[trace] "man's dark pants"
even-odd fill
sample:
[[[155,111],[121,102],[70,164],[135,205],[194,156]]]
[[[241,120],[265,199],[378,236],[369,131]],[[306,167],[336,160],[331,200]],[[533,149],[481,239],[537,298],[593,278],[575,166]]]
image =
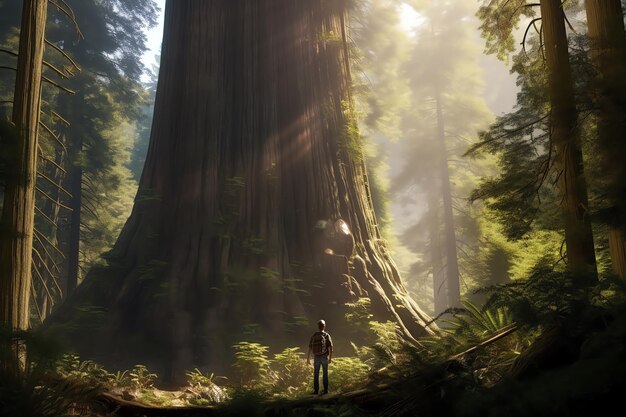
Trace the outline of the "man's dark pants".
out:
[[[320,367],[322,367],[323,373],[323,380],[324,392],[328,392],[328,356],[324,355],[314,355],[314,392],[317,393],[319,392],[319,375]]]

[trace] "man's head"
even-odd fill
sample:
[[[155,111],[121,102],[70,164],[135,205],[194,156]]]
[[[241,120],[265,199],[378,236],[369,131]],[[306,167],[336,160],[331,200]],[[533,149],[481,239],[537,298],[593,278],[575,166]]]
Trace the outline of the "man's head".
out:
[[[325,329],[325,327],[326,325],[324,320],[319,320],[317,324],[318,324],[318,327],[320,331]]]

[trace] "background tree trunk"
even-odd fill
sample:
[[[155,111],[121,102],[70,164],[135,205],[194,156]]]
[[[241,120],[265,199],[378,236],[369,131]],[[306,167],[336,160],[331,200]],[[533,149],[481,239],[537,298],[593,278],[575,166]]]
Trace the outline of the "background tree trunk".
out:
[[[448,162],[448,153],[446,145],[445,130],[445,122],[443,112],[443,105],[440,90],[436,87],[435,97],[437,117],[437,139],[439,143],[439,151],[441,175],[441,186],[443,202],[443,215],[445,234],[445,277],[448,301],[447,300],[448,307],[461,307],[460,298],[460,277],[457,254],[452,195]]]
[[[443,262],[443,254],[441,248],[441,225],[438,214],[440,207],[440,202],[437,191],[428,193],[429,198],[428,202],[429,212],[429,232],[431,265],[433,277],[434,315],[437,316],[445,311],[448,307],[447,287],[445,278],[445,274]]]
[[[585,3],[587,16],[588,32],[591,43],[591,54],[595,69],[599,94],[600,109],[598,116],[599,147],[601,151],[607,173],[607,195],[611,206],[608,214],[611,218],[609,225],[609,248],[614,272],[622,278],[626,278],[626,166],[623,160],[622,150],[626,142],[624,136],[626,125],[626,41],[621,0],[587,0]]]
[[[19,139],[15,164],[11,179],[6,185],[2,215],[2,232],[0,236],[0,320],[9,324],[16,329],[27,329],[29,325],[29,304],[30,300],[35,194],[37,162],[38,132],[40,116],[42,71],[47,10],[47,0],[25,0],[23,8],[18,61],[12,120],[17,130]]]
[[[100,324],[102,338],[82,345],[79,331],[73,341],[86,353],[123,366],[139,361],[176,375],[195,366],[225,369],[232,342],[254,339],[276,347],[305,344],[316,320],[325,317],[340,347],[359,337],[345,318],[346,302],[367,294],[376,320],[393,320],[407,339],[427,333],[426,317],[409,297],[376,225],[350,93],[350,72],[343,2],[280,0],[273,1],[177,0],[166,4],[164,39],[151,140],[134,208],[110,257],[111,268],[92,272],[52,323],[81,318],[72,307],[87,303],[107,311]]]
[[[558,182],[562,198],[562,204],[568,265],[571,271],[577,274],[596,274],[596,265],[593,238],[588,207],[587,188],[583,170],[583,162],[573,87],[568,51],[568,44],[565,27],[564,14],[560,0],[540,0],[546,59],[548,69],[551,110],[551,139],[556,151],[555,163],[560,172]]]
[[[80,261],[80,250],[82,199],[82,195],[83,169],[80,163],[76,161],[82,148],[82,142],[79,138],[73,151],[75,154],[72,159],[73,161],[68,182],[70,188],[71,196],[69,206],[72,210],[69,216],[69,222],[67,248],[67,270],[66,291],[68,295],[74,292],[78,284]]]

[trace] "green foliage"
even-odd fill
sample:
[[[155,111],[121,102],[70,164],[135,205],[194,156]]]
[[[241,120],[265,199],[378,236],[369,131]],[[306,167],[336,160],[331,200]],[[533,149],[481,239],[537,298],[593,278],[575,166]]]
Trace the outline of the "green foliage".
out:
[[[370,298],[366,297],[360,297],[355,301],[350,303],[346,303],[347,311],[345,315],[346,321],[350,323],[356,327],[364,329],[368,327],[368,324],[374,316],[371,312],[371,302]]]
[[[82,190],[85,201],[81,221],[83,225],[81,233],[82,245],[81,265],[86,270],[96,265],[103,265],[104,261],[100,256],[111,249],[132,209],[134,196],[137,186],[128,167],[130,163],[131,152],[134,142],[128,139],[136,136],[136,129],[130,122],[123,119],[121,114],[117,113],[113,117],[114,126],[103,128],[99,133],[107,149],[98,149],[94,146],[89,146],[93,153],[100,152],[90,157],[93,161],[86,161],[82,164],[85,170],[85,185]],[[94,158],[107,158],[99,162],[93,162]]]
[[[119,388],[128,387],[132,386],[132,381],[128,370],[124,370],[122,371],[117,371],[114,373],[110,373],[109,378],[109,384],[115,387],[121,387]]]
[[[339,137],[338,143],[340,147],[346,151],[353,161],[357,162],[362,161],[364,156],[363,145],[363,140],[360,132],[356,115],[352,104],[346,101],[342,103],[342,107],[345,120],[345,123]]]
[[[478,343],[483,340],[487,336],[495,333],[508,326],[513,324],[508,311],[504,306],[491,311],[482,309],[469,301],[465,301],[462,303],[465,308],[454,311],[454,320],[447,320],[446,323],[450,324],[452,328],[444,328],[443,330],[452,335],[459,335],[471,343]]]
[[[514,70],[518,75],[518,84],[521,90],[518,96],[518,106],[515,112],[500,116],[489,129],[481,134],[479,142],[469,149],[468,154],[473,156],[490,153],[498,156],[499,175],[483,179],[480,185],[471,195],[471,200],[484,199],[487,205],[498,216],[497,220],[504,226],[503,231],[509,239],[518,239],[537,228],[560,224],[555,211],[548,208],[556,206],[557,193],[555,183],[556,170],[550,158],[549,127],[549,111],[546,74],[542,61],[536,58],[529,62],[524,55],[517,55],[515,59]]]
[[[257,417],[261,417],[265,416],[265,409],[263,402],[266,398],[266,394],[265,390],[256,388],[242,388],[234,391],[229,401],[220,408],[220,415],[236,417],[242,416]]]
[[[310,370],[307,366],[303,357],[303,354],[298,347],[285,348],[281,353],[275,354],[270,364],[270,377],[272,381],[272,387],[278,393],[285,395],[301,392],[308,387],[310,379]]]
[[[370,16],[373,33],[365,34],[365,53],[369,54],[369,47],[383,58],[374,67],[382,66],[373,74],[367,74],[372,80],[374,93],[388,105],[375,113],[377,99],[366,110],[372,110],[373,120],[383,115],[380,125],[391,125],[395,128],[381,132],[389,139],[377,138],[378,152],[393,158],[394,166],[390,189],[394,204],[394,213],[404,213],[398,222],[397,242],[391,241],[391,250],[406,279],[409,288],[421,307],[429,312],[433,312],[433,277],[443,269],[436,264],[447,265],[445,258],[457,257],[462,275],[461,289],[468,297],[472,288],[487,280],[498,283],[502,278],[494,272],[471,268],[485,245],[488,225],[479,221],[487,209],[481,204],[469,205],[468,197],[480,180],[480,176],[495,173],[495,157],[471,160],[462,157],[468,147],[477,140],[478,132],[487,127],[493,118],[484,98],[484,87],[479,44],[475,36],[475,2],[467,0],[453,2],[426,1],[406,3],[403,7],[412,6],[423,22],[415,28],[415,36],[407,37],[406,33],[396,35],[379,28],[398,18],[398,4],[384,1],[371,1],[375,15]],[[443,221],[443,181],[447,181],[452,193],[456,253],[445,253],[445,237]],[[449,173],[449,179],[441,177],[445,160]],[[440,118],[437,113],[437,102],[443,111]],[[491,246],[494,253],[502,248]],[[488,232],[493,236],[497,230],[492,229]]]
[[[137,389],[143,390],[144,389],[152,388],[157,376],[156,374],[150,373],[145,365],[135,365],[132,370],[128,373],[130,380],[131,386]]]
[[[96,398],[101,390],[100,385],[93,380],[86,380],[75,375],[69,376],[59,376],[56,371],[58,365],[60,350],[55,343],[31,332],[13,331],[2,323],[0,327],[0,357],[2,361],[0,368],[0,416],[48,417],[95,416],[99,411]],[[16,349],[24,353],[16,356]]]
[[[213,373],[208,374],[204,374],[196,368],[194,371],[185,373],[188,377],[188,386],[186,391],[192,395],[188,400],[191,404],[203,406],[207,405],[223,403],[228,397],[224,389],[215,383],[216,378]]]
[[[298,347],[285,348],[282,352],[275,354],[271,360],[267,358],[268,347],[256,343],[242,342],[235,345],[235,361],[234,366],[237,370],[241,382],[235,393],[241,392],[245,399],[249,395],[262,393],[266,396],[282,398],[296,398],[306,394],[310,390],[312,370],[306,363],[302,353]],[[343,392],[349,391],[363,386],[371,367],[361,357],[334,357],[329,367],[329,377],[334,391]],[[387,332],[395,332],[394,324],[373,324],[386,340],[389,336]],[[368,350],[364,355],[371,360],[371,355]]]
[[[356,357],[333,357],[330,365],[329,366],[329,380],[333,391],[346,392],[362,387],[363,387],[367,380],[370,367],[360,359]]]
[[[267,355],[269,348],[258,343],[252,342],[241,342],[234,345],[235,353],[235,361],[233,365],[237,372],[241,387],[249,387],[254,385],[258,385],[262,386],[268,382],[267,377],[268,373],[268,369],[270,362]]]
[[[170,405],[170,400],[161,396],[157,395],[154,391],[144,389],[139,392],[138,398],[141,402],[152,405],[161,406],[166,406]]]
[[[124,378],[126,376],[118,375],[112,375],[100,365],[90,360],[81,361],[79,356],[74,354],[64,354],[57,363],[56,372],[63,377],[86,381],[92,384],[107,384],[113,380],[119,380]]]
[[[56,372],[64,378],[71,378],[85,381],[90,384],[107,386],[107,388],[128,388],[136,390],[147,390],[153,388],[157,375],[149,372],[146,366],[142,365],[136,365],[130,370],[118,371],[114,373],[109,372],[101,365],[89,360],[81,360],[79,356],[74,354],[64,354],[56,364]]]
[[[40,294],[49,292],[51,296],[45,311],[40,298],[31,304],[33,313],[45,317],[52,305],[60,300],[63,281],[67,274],[66,261],[71,247],[79,259],[79,281],[90,267],[105,262],[99,257],[111,248],[130,212],[136,184],[129,169],[131,151],[137,133],[135,129],[146,95],[139,81],[144,69],[141,58],[146,48],[145,29],[156,24],[157,5],[153,0],[70,1],[58,7],[49,7],[45,39],[73,58],[82,71],[68,64],[68,60],[54,48],[46,48],[44,59],[49,66],[43,70],[47,77],[76,92],[72,94],[62,93],[49,83],[44,83],[42,90],[43,99],[39,145],[41,153],[48,161],[39,160],[38,172],[51,180],[39,178],[36,185],[43,193],[37,193],[35,226],[39,237],[35,238],[34,245],[39,255],[34,265],[35,275],[41,278],[33,281],[33,289]],[[0,43],[3,48],[16,52],[22,2],[0,1]],[[12,72],[0,71],[0,103],[8,115],[11,111],[14,77]],[[15,67],[15,59],[8,54],[0,53],[0,66]],[[59,202],[80,214],[80,218],[63,209],[59,210],[50,200]],[[70,78],[61,80],[49,68],[58,68]],[[83,36],[79,36],[74,22],[66,13],[74,14]],[[79,243],[69,230],[80,230]],[[2,143],[0,154],[8,151],[7,143]],[[52,251],[45,240],[61,251]],[[44,279],[48,288],[44,289]]]
[[[529,326],[546,326],[564,323],[574,326],[581,324],[581,320],[588,320],[604,309],[610,309],[622,302],[626,297],[626,284],[621,280],[612,277],[608,277],[594,284],[593,277],[575,276],[565,271],[556,271],[546,264],[538,264],[527,280],[508,284],[484,290],[491,293],[487,303],[488,307],[501,308],[506,306],[509,310],[513,319],[517,322],[524,323]]]
[[[485,52],[489,54],[495,54],[500,60],[507,60],[508,56],[515,50],[516,44],[514,35],[519,23],[522,18],[535,18],[537,14],[536,7],[530,6],[526,0],[484,0],[482,5],[476,14],[482,23],[480,27],[482,34],[486,42],[486,47]]]

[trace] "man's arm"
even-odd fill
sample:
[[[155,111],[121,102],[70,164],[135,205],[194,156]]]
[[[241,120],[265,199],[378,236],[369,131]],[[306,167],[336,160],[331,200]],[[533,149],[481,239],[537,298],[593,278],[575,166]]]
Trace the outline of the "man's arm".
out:
[[[328,363],[330,363],[332,362],[333,350],[333,344],[332,339],[330,335],[328,335],[328,339],[329,345],[328,349],[329,353]]]
[[[310,365],[310,357],[312,350],[312,338],[311,338],[309,343],[309,347],[307,355],[307,361],[306,359],[307,365]]]

